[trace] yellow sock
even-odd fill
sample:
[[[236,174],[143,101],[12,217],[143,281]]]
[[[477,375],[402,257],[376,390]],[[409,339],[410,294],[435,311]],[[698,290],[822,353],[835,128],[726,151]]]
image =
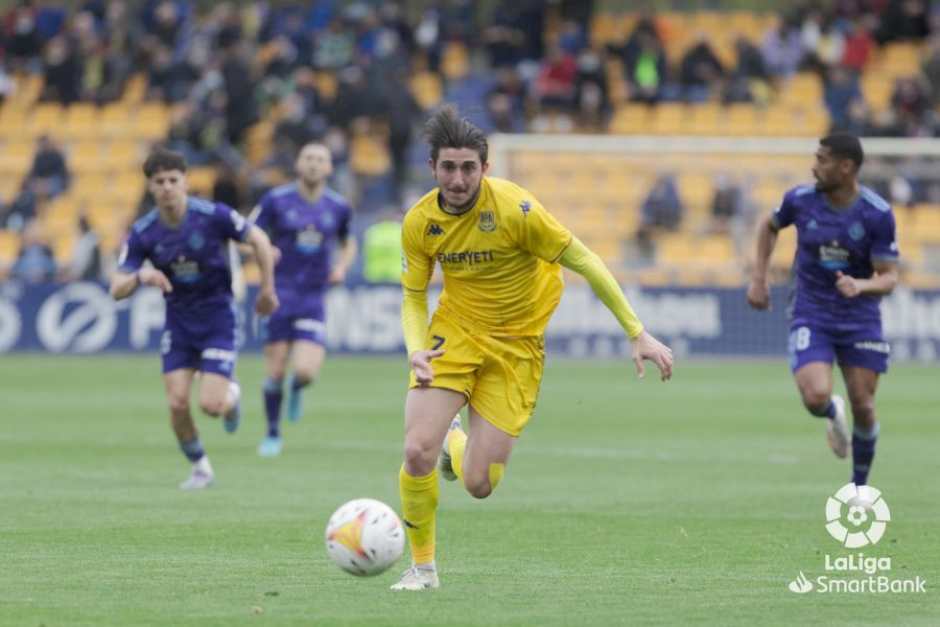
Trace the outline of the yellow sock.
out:
[[[495,491],[497,486],[504,474],[505,468],[505,463],[493,463],[489,465],[488,473],[491,491]]]
[[[449,434],[447,440],[448,453],[450,453],[453,470],[461,482],[463,481],[463,467],[462,467],[467,438],[466,433],[461,429],[454,429]]]
[[[403,464],[399,476],[402,512],[411,548],[414,564],[426,564],[434,561],[435,553],[435,534],[436,512],[439,494],[438,473],[436,467],[430,474],[420,477],[414,477],[407,473]]]

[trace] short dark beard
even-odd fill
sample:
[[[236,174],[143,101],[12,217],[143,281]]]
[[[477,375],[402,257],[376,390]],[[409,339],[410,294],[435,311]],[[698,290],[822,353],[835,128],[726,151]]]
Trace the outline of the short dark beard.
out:
[[[453,215],[460,215],[470,210],[478,200],[482,187],[482,182],[472,197],[463,206],[456,207],[449,205],[444,198],[443,193],[439,191],[438,199],[438,203],[441,209],[447,213]]]

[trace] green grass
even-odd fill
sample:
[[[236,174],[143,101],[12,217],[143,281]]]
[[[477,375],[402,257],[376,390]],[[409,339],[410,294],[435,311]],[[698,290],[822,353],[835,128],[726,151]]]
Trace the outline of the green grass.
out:
[[[897,366],[883,381],[877,401],[884,426],[871,482],[883,490],[894,517],[883,540],[865,554],[892,557],[894,576],[927,578],[927,595],[792,594],[785,585],[802,570],[810,579],[823,574],[823,555],[846,553],[824,531],[824,500],[848,479],[848,463],[837,461],[825,447],[822,423],[803,414],[784,363],[705,362],[682,364],[671,384],[633,380],[627,364],[549,361],[536,416],[517,446],[505,479],[491,499],[476,501],[452,484],[443,484],[438,541],[442,588],[430,594],[393,594],[387,590],[401,568],[371,579],[357,579],[340,572],[326,558],[321,534],[330,512],[347,499],[369,495],[398,507],[397,474],[400,458],[404,374],[401,360],[331,359],[307,401],[308,414],[299,425],[285,425],[285,455],[268,461],[254,455],[262,430],[259,393],[261,361],[247,356],[240,364],[248,411],[241,431],[232,437],[204,416],[197,420],[217,473],[217,485],[201,494],[180,493],[175,486],[189,471],[167,427],[156,356],[82,358],[5,356],[0,365],[0,625],[442,625],[793,624],[937,624],[940,608],[940,504],[937,487],[940,390],[937,369]]]

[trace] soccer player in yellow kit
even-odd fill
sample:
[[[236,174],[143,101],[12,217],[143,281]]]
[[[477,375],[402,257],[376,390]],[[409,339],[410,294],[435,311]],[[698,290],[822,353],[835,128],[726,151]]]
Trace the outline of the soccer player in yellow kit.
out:
[[[420,590],[440,587],[435,562],[435,522],[439,491],[439,474],[449,480],[460,479],[470,495],[485,499],[500,481],[513,446],[534,410],[543,370],[545,328],[560,299],[563,287],[561,265],[583,275],[621,324],[633,344],[632,354],[639,376],[643,376],[643,359],[657,364],[663,381],[671,378],[672,351],[646,332],[604,263],[546,211],[528,191],[506,180],[484,177],[488,169],[486,135],[450,107],[444,107],[433,115],[425,127],[430,146],[430,164],[438,186],[411,207],[403,222],[403,327],[411,368],[410,385],[405,404],[404,462],[399,474],[402,509],[414,562],[392,590]],[[429,325],[426,290],[436,262],[443,268],[444,285],[439,304]],[[454,414],[469,401],[469,432],[464,432]]]

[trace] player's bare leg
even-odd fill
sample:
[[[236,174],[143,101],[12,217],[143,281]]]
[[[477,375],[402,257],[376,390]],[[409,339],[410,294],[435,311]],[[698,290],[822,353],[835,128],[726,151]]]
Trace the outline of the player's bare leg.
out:
[[[832,394],[833,384],[832,365],[826,362],[811,362],[798,369],[794,375],[805,407],[814,416],[827,418],[827,440],[836,457],[843,458],[847,456],[850,442],[845,410],[845,403],[841,396]]]
[[[316,380],[322,367],[326,354],[325,347],[320,344],[306,340],[297,340],[292,343],[292,374],[290,378],[287,417],[292,422],[297,422],[303,414],[302,399],[304,389]]]
[[[404,461],[399,475],[403,517],[412,552],[412,566],[404,572],[399,582],[392,586],[392,590],[421,590],[439,587],[439,582],[434,560],[436,514],[439,492],[438,474],[435,467],[444,436],[453,417],[466,402],[465,395],[454,391],[437,388],[414,388],[406,395],[405,416]]]
[[[240,417],[240,388],[236,382],[216,373],[203,372],[200,380],[199,402],[201,410],[209,416],[225,418],[223,424],[227,432],[232,433],[237,430]]]
[[[476,498],[485,498],[491,494],[504,474],[505,468],[517,438],[507,434],[493,425],[471,406],[469,413],[469,431],[463,456],[461,473],[465,489]]]
[[[207,456],[199,440],[198,435],[190,410],[190,393],[195,371],[191,369],[179,369],[164,374],[165,391],[171,417],[171,425],[183,453],[192,464],[191,476],[180,485],[181,489],[188,490],[206,488],[213,482],[214,475]]]
[[[878,373],[867,368],[852,366],[842,366],[841,368],[847,388],[853,416],[854,424],[852,439],[853,474],[852,482],[862,486],[867,483],[870,467],[873,460],[879,429],[875,408],[875,398],[879,377]]]
[[[280,431],[280,417],[283,394],[283,385],[290,352],[290,345],[286,340],[264,344],[264,357],[267,376],[263,390],[264,402],[267,425],[266,436],[259,445],[258,454],[264,457],[274,457],[280,454],[283,446]]]

